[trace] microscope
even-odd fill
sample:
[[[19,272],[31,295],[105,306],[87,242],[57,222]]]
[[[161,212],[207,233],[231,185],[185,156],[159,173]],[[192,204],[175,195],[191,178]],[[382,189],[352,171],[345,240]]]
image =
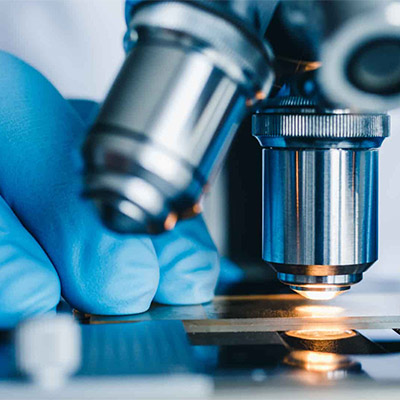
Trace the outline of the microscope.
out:
[[[125,41],[127,57],[102,107],[100,114],[85,143],[85,195],[93,200],[105,225],[116,232],[134,234],[150,232],[155,234],[172,229],[178,220],[191,217],[201,211],[200,200],[224,160],[238,127],[246,115],[252,114],[252,133],[262,146],[263,160],[263,260],[276,271],[278,279],[295,291],[310,299],[330,299],[361,281],[364,272],[378,259],[378,149],[389,133],[390,120],[386,112],[400,105],[400,2],[377,0],[193,1],[142,1],[127,5],[126,17],[129,29]]]

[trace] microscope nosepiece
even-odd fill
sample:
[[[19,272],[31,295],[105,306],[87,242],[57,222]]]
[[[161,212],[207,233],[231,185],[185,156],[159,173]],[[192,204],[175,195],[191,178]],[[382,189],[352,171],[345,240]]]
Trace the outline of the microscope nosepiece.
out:
[[[282,98],[270,101],[268,108],[253,116],[253,133],[263,147],[263,259],[276,270],[278,279],[295,291],[310,299],[329,299],[346,290],[362,279],[362,274],[377,260],[378,246],[378,149],[389,131],[389,117],[384,114],[353,114],[332,110],[320,110],[308,100],[299,98]]]

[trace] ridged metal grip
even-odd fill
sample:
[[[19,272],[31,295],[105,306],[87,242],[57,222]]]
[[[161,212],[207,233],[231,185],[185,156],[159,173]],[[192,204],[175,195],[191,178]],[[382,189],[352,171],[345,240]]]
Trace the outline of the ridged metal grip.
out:
[[[260,141],[264,136],[268,137],[319,138],[339,139],[346,138],[378,138],[387,136],[389,125],[389,120],[387,116],[382,114],[372,115],[342,114],[315,114],[305,113],[303,114],[262,114],[253,116],[254,123],[253,130],[257,135]]]

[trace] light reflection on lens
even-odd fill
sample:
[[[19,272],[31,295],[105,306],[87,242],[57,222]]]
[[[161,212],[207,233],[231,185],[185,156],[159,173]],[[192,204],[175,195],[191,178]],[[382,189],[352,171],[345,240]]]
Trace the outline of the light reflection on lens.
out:
[[[320,329],[316,330],[294,330],[285,332],[286,335],[292,337],[305,340],[336,340],[347,339],[356,336],[355,332],[351,330],[333,329]]]
[[[327,291],[323,290],[319,291],[317,290],[313,291],[303,290],[293,290],[297,293],[306,298],[310,300],[316,300],[327,301],[332,299],[342,293],[342,291]]]

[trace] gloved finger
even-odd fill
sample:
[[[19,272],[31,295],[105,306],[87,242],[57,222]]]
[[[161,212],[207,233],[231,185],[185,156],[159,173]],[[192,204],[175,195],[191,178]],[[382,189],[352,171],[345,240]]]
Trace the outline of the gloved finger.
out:
[[[245,278],[245,271],[240,267],[236,264],[224,256],[220,261],[220,272],[218,280],[218,283],[223,285],[227,285],[227,286],[236,284],[242,282]]]
[[[209,234],[206,226],[201,216],[179,222],[174,230],[152,238],[157,253],[160,265],[160,282],[155,298],[157,302],[168,304],[196,304],[210,301],[213,297],[219,271],[219,257],[215,246]]]
[[[78,114],[42,75],[26,64],[8,54],[0,53],[0,129],[2,140],[0,148],[0,179],[2,192],[5,199],[23,223],[44,248],[57,270],[61,280],[62,294],[71,305],[83,311],[98,314],[125,314],[143,312],[148,308],[157,288],[159,275],[158,261],[151,239],[147,237],[129,238],[111,233],[102,226],[91,202],[82,199],[82,163],[80,151],[87,129]]]
[[[35,240],[23,226],[4,200],[0,196],[0,328],[7,328],[13,326],[21,319],[54,309],[60,300],[60,283],[56,272],[46,254]]]

